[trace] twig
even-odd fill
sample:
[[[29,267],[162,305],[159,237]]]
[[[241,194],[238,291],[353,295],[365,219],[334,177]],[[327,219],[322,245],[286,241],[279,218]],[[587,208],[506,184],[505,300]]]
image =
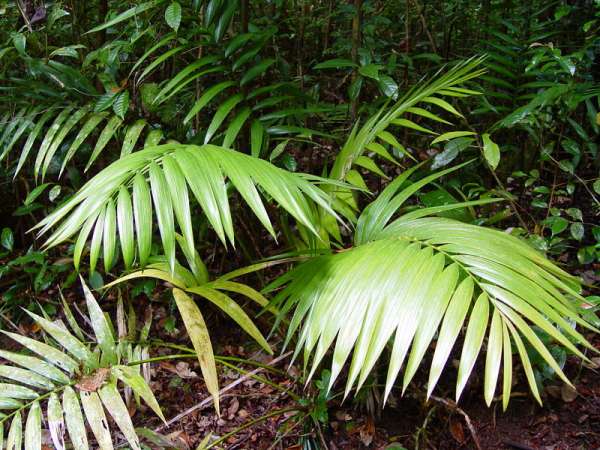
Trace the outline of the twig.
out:
[[[210,405],[214,401],[211,395],[200,402],[177,415],[165,423],[154,430],[155,432],[159,432],[165,428],[169,427],[176,422],[187,416],[198,409],[202,409]],[[242,376],[226,386],[219,391],[219,395],[227,392],[243,382],[251,378],[258,373],[266,369],[259,367]],[[268,365],[274,365],[289,356],[292,352],[290,351],[272,360]]]
[[[33,32],[32,26],[30,21],[26,13],[26,9],[21,0],[17,0],[16,3],[18,9],[27,27],[29,32]]]
[[[264,421],[272,417],[278,416],[290,412],[295,412],[299,411],[299,407],[291,407],[273,411],[255,419],[253,419],[245,423],[233,430],[227,433],[218,439],[212,442],[203,448],[208,449],[215,447],[241,431],[250,427],[256,424]]]
[[[463,410],[453,401],[438,397],[434,396],[430,396],[431,399],[440,403],[444,405],[450,409],[455,411],[462,415],[470,432],[475,445],[478,450],[481,450],[481,448],[477,434],[475,429],[469,417],[464,410]]]

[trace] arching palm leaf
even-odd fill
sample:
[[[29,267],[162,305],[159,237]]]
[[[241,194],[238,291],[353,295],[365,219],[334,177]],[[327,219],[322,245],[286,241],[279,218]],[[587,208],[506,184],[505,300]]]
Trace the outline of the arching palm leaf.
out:
[[[354,386],[363,384],[389,341],[393,341],[384,393],[387,397],[400,371],[404,367],[402,386],[404,390],[422,363],[427,349],[437,333],[437,343],[430,369],[428,395],[433,391],[461,331],[466,326],[459,365],[456,398],[460,397],[487,336],[487,356],[485,366],[485,399],[489,405],[494,395],[502,359],[504,363],[503,402],[507,406],[512,384],[512,349],[515,348],[522,362],[533,396],[540,399],[530,360],[524,345],[524,339],[566,383],[570,383],[547,348],[534,331],[534,327],[541,329],[559,344],[583,359],[587,359],[574,344],[593,349],[580,332],[570,326],[571,321],[587,329],[594,329],[580,317],[578,306],[582,301],[577,280],[549,261],[526,244],[509,234],[444,218],[424,217],[466,204],[457,204],[417,210],[389,222],[408,197],[441,174],[433,175],[400,190],[410,173],[394,181],[363,213],[358,222],[354,248],[308,261],[276,281],[275,285],[287,284],[275,299],[284,312],[294,311],[288,334],[288,341],[298,332],[297,353],[303,352],[306,360],[313,358],[311,376],[330,347],[334,347],[331,384],[335,381],[352,352],[346,395]]]
[[[90,106],[77,107],[73,105],[63,107],[58,104],[43,111],[38,107],[22,110],[11,119],[7,118],[6,122],[0,130],[0,160],[11,157],[13,152],[19,155],[12,159],[16,160],[15,177],[30,159],[34,161],[33,171],[36,178],[44,179],[53,161],[61,159],[59,177],[71,161],[82,150],[84,142],[89,141],[94,132],[99,133],[91,154],[88,158],[85,168],[86,171],[107,148],[111,140],[118,138],[116,132],[121,128],[126,129],[121,147],[121,156],[129,154],[137,147],[143,147],[138,143],[147,123],[143,118],[127,126],[117,115],[109,115],[106,111],[94,112]],[[64,144],[69,144],[64,154],[59,151]],[[154,130],[148,132],[148,138]],[[22,140],[22,147],[18,144]]]
[[[301,224],[318,236],[315,204],[335,215],[329,204],[328,195],[309,182],[304,176],[280,169],[265,161],[230,150],[210,145],[201,146],[170,144],[145,149],[122,158],[99,173],[68,201],[36,226],[42,234],[60,224],[46,242],[46,247],[51,247],[63,242],[79,232],[74,257],[77,266],[86,242],[91,232],[90,265],[94,269],[102,247],[105,268],[109,269],[116,259],[117,233],[126,267],[130,267],[134,259],[134,241],[137,241],[138,261],[142,266],[146,264],[150,251],[152,232],[152,217],[156,215],[164,251],[172,271],[175,266],[175,222],[182,234],[184,254],[193,254],[194,240],[191,222],[190,195],[195,197],[211,225],[223,243],[234,243],[234,232],[228,196],[226,179],[236,189],[268,231],[275,236],[271,223],[259,194],[258,188],[273,199]]]
[[[227,273],[211,281],[206,277],[197,275],[177,264],[173,273],[165,262],[159,262],[148,265],[145,269],[133,272],[120,278],[104,287],[109,288],[119,283],[134,279],[148,277],[162,280],[167,282],[173,286],[173,296],[197,355],[202,373],[208,390],[214,399],[215,406],[219,411],[219,389],[217,371],[209,331],[201,311],[201,305],[197,304],[189,294],[199,297],[220,310],[232,319],[268,353],[272,354],[271,348],[257,327],[241,306],[232,297],[233,293],[255,302],[259,307],[268,308],[268,300],[259,292],[247,285],[233,280],[236,278],[265,268],[273,265],[291,261],[287,259],[259,263]],[[196,252],[194,257],[199,258]]]
[[[386,104],[360,127],[358,121],[355,125],[337,157],[331,170],[330,177],[334,179],[345,180],[361,188],[365,183],[361,175],[354,167],[358,166],[380,175],[384,174],[375,162],[374,157],[395,161],[393,154],[394,149],[399,155],[413,158],[397,137],[398,130],[405,129],[431,135],[438,135],[422,122],[451,124],[438,115],[438,111],[449,113],[457,118],[462,116],[446,99],[467,97],[478,93],[461,86],[466,82],[480,76],[485,70],[477,67],[481,64],[482,58],[473,58],[457,64],[445,72],[439,72],[436,76],[417,85],[391,106]],[[348,202],[352,208],[357,208],[347,192],[339,191],[338,196]],[[444,140],[447,136],[441,135],[435,139]]]

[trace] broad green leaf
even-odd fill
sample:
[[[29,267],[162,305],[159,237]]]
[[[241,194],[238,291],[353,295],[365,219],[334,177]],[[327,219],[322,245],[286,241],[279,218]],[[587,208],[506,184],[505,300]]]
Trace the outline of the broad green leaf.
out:
[[[261,122],[259,120],[255,120],[252,124],[250,133],[251,135],[251,155],[254,157],[260,157],[263,144],[264,137],[264,133],[265,129]]]
[[[234,142],[242,127],[247,120],[251,114],[250,108],[246,107],[236,115],[236,116],[232,121],[227,130],[223,142],[223,146],[229,148]]]
[[[2,365],[0,368],[0,376],[30,386],[41,389],[51,390],[56,386],[48,379],[32,371],[6,365]]]
[[[126,406],[121,397],[114,383],[109,383],[101,387],[99,391],[98,391],[103,404],[106,409],[110,414],[132,448],[134,450],[141,450],[141,447]]]
[[[219,107],[215,113],[211,122],[208,128],[204,140],[204,144],[208,143],[216,132],[227,116],[233,109],[238,104],[243,100],[243,94],[236,94],[227,100]]]
[[[51,163],[53,158],[67,135],[71,130],[81,119],[87,115],[88,109],[84,107],[74,112],[64,124],[54,138],[45,155],[43,155],[43,161],[40,159],[36,160],[36,164],[34,171],[36,178],[41,167],[42,180],[44,179],[47,172],[47,170]],[[36,165],[38,160],[42,162],[41,166]]]
[[[28,415],[25,428],[24,440],[25,448],[28,450],[41,450],[42,446],[41,413],[41,409],[39,404],[36,400],[29,409]]]
[[[162,3],[165,0],[155,0],[142,3],[129,9],[118,15],[111,20],[91,29],[84,34],[92,33],[96,32],[112,27],[117,24],[130,19],[143,12],[150,9],[155,7]]]
[[[90,115],[88,119],[81,128],[77,135],[73,141],[63,160],[61,167],[59,176],[62,174],[68,163],[73,157],[81,145],[90,134],[92,133],[102,120],[107,117],[108,113],[99,113]]]
[[[136,144],[143,129],[147,123],[142,119],[138,119],[135,123],[128,127],[127,131],[124,138],[122,147],[120,157],[126,156],[132,152]]]
[[[399,88],[397,84],[392,77],[385,75],[379,75],[378,86],[385,96],[395,99],[397,97]]]
[[[461,355],[457,381],[456,400],[458,401],[473,368],[481,347],[487,327],[489,319],[489,300],[486,294],[481,294],[475,303],[471,312]]]
[[[152,240],[152,206],[150,190],[144,176],[139,173],[135,175],[133,183],[133,208],[135,221],[135,225],[138,247],[139,262],[141,266],[145,266],[150,255]]]
[[[23,203],[25,205],[29,205],[33,203],[52,183],[44,183],[35,187],[27,196]]]
[[[174,271],[175,265],[175,236],[173,212],[173,208],[170,190],[163,172],[155,162],[150,164],[149,171],[151,191],[155,209],[157,213],[158,225],[162,241],[165,254],[172,272]]]
[[[317,70],[322,69],[335,69],[353,67],[357,67],[359,66],[350,60],[346,59],[337,58],[335,59],[331,59],[315,65],[313,69]]]
[[[0,236],[0,240],[2,247],[3,247],[10,252],[13,250],[14,244],[14,236],[12,230],[9,228],[3,228]]]
[[[39,396],[37,392],[29,388],[22,386],[14,384],[0,383],[0,398],[8,398],[30,400],[35,399]]]
[[[492,402],[496,388],[498,378],[502,359],[503,336],[501,315],[495,308],[494,310],[488,338],[486,360],[484,378],[484,395],[486,403],[489,407]]]
[[[100,212],[96,220],[90,246],[90,272],[93,273],[96,267],[97,261],[99,257],[103,241],[103,235],[105,227],[105,222],[106,208],[103,208]]]
[[[80,394],[81,403],[88,423],[95,437],[100,450],[113,450],[113,446],[108,423],[99,395],[95,392],[89,392],[81,391]]]
[[[161,129],[153,129],[147,135],[144,143],[144,147],[153,147],[159,145],[159,144],[163,137],[163,133]]]
[[[125,90],[116,95],[115,99],[112,105],[114,113],[121,119],[125,119],[124,118],[129,108],[129,91]]]
[[[173,30],[177,32],[179,28],[181,22],[182,10],[181,6],[178,2],[174,1],[169,4],[165,11],[165,21]]]
[[[108,321],[98,303],[81,276],[80,277],[90,321],[96,340],[103,352],[116,360],[116,351],[114,337]]]
[[[375,64],[368,64],[358,68],[358,71],[362,76],[370,78],[375,80],[379,80],[379,71],[382,67],[381,65]]]
[[[429,378],[427,395],[430,396],[439,378],[448,358],[465,318],[470,304],[474,286],[471,278],[467,278],[459,284],[459,285],[451,300],[439,333],[437,346],[433,358]]]
[[[103,252],[104,270],[108,273],[114,264],[117,242],[116,229],[116,210],[114,202],[111,198],[105,207],[103,237]]]
[[[229,316],[262,346],[267,352],[272,353],[269,345],[253,322],[236,302],[228,296],[216,290],[202,286],[189,288],[188,287],[187,291],[201,296],[209,300]]]
[[[135,255],[135,250],[133,214],[133,210],[130,193],[124,186],[121,186],[117,198],[117,223],[120,242],[124,262],[127,269],[131,268]]]
[[[437,143],[446,141],[462,137],[475,135],[476,133],[469,131],[451,131],[453,132],[448,132],[441,135],[435,138],[431,143],[431,145],[433,145]]]
[[[29,154],[37,138],[44,126],[47,121],[56,114],[56,109],[50,109],[45,112],[37,122],[33,130],[29,134],[26,142],[23,147],[17,166],[15,170],[15,177],[21,170],[28,157]]]
[[[7,437],[6,444],[6,450],[22,450],[22,420],[20,410],[14,416],[11,423]]]
[[[140,65],[152,54],[159,48],[167,44],[176,38],[176,33],[170,33],[165,35],[161,40],[147,50],[137,61],[133,66],[129,73],[130,77]]]
[[[69,384],[69,377],[56,367],[42,360],[35,357],[23,355],[2,350],[0,350],[0,357],[4,359],[20,366],[44,377],[62,384]]]
[[[462,114],[446,101],[437,97],[436,97],[430,96],[432,97],[427,97],[422,100],[424,102],[433,104],[457,116],[462,117],[463,117]]]
[[[45,156],[52,144],[57,134],[65,124],[65,122],[73,110],[73,107],[67,107],[59,113],[46,133],[38,151],[34,164],[34,176],[37,178]]]
[[[276,59],[265,59],[255,66],[247,70],[243,77],[241,78],[240,83],[240,87],[245,85],[257,77],[265,73],[268,68],[275,63]]]
[[[494,142],[492,140],[489,134],[482,134],[483,146],[483,151],[485,159],[492,169],[496,169],[499,163],[500,159],[500,150],[498,145]]]
[[[56,393],[52,393],[49,399],[47,409],[47,414],[48,426],[52,441],[56,449],[57,450],[64,450],[65,446],[64,442],[65,426],[62,407],[59,399]]]
[[[31,351],[47,360],[49,362],[73,375],[73,373],[78,369],[79,365],[76,361],[66,354],[49,345],[21,335],[5,331],[1,332],[5,334]]]
[[[62,346],[80,361],[83,362],[88,361],[92,355],[88,348],[72,335],[64,328],[50,321],[31,312],[27,311],[26,312],[29,316],[33,318],[36,323],[46,332]]]
[[[114,366],[111,368],[111,372],[114,376],[132,389],[139,397],[143,398],[146,403],[155,413],[159,417],[165,422],[167,422],[156,399],[152,391],[142,376],[132,367],[121,365],[119,366]]]
[[[184,124],[186,124],[197,114],[216,96],[223,91],[228,88],[236,85],[236,83],[232,81],[224,81],[213,86],[204,92],[200,98],[195,102],[193,106],[184,119]]]
[[[98,139],[86,166],[84,171],[87,171],[108,143],[122,123],[122,120],[117,116],[113,116],[107,123],[100,135]]]

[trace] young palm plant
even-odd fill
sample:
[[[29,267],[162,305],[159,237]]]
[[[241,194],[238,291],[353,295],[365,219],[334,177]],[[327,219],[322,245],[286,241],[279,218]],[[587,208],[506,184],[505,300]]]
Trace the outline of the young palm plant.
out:
[[[118,389],[119,382],[143,400],[164,421],[160,407],[145,378],[140,374],[139,367],[126,365],[145,352],[140,348],[133,348],[131,344],[114,336],[114,328],[83,281],[82,281],[88,312],[88,319],[94,333],[94,345],[86,344],[84,335],[65,302],[65,311],[72,333],[65,325],[28,312],[37,325],[48,335],[45,343],[19,334],[3,331],[5,335],[23,346],[28,352],[37,356],[0,350],[0,358],[15,365],[4,364],[0,366],[0,377],[8,381],[0,383],[0,448],[3,448],[5,424],[10,424],[6,440],[6,449],[19,450],[23,447],[28,450],[42,450],[42,403],[46,401],[46,418],[53,445],[58,450],[65,450],[65,431],[67,431],[73,448],[77,450],[87,450],[91,448],[87,437],[86,423],[91,430],[101,450],[113,450],[113,440],[105,412],[106,409],[132,449],[142,449],[127,407]],[[27,417],[24,428],[22,420],[26,413]]]
[[[403,172],[364,210],[356,222],[353,249],[314,257],[280,278],[271,288],[286,286],[274,299],[284,313],[294,310],[288,333],[288,342],[299,331],[296,353],[314,358],[310,376],[334,343],[331,385],[354,350],[345,392],[363,384],[389,341],[393,339],[386,388],[386,398],[405,361],[403,388],[411,381],[438,329],[439,333],[431,369],[428,395],[432,392],[464,325],[466,329],[459,368],[457,398],[461,395],[488,334],[484,394],[490,404],[503,366],[502,398],[506,408],[512,387],[512,349],[519,354],[534,397],[540,399],[525,341],[568,383],[566,376],[534,330],[536,326],[579,357],[586,358],[575,344],[591,347],[581,333],[569,325],[570,321],[595,331],[579,314],[579,282],[515,237],[502,232],[436,216],[449,210],[494,201],[486,200],[419,209],[398,216],[409,197],[453,168],[410,182],[418,166]],[[364,157],[367,152],[387,157],[386,144],[408,154],[387,128],[397,126],[428,133],[422,125],[400,116],[408,113],[441,123],[447,122],[424,107],[430,104],[460,117],[460,113],[440,96],[463,97],[474,93],[461,85],[482,73],[477,59],[464,62],[410,91],[390,108],[383,108],[361,127],[355,126],[332,167],[331,178],[323,191],[310,182],[324,180],[287,172],[259,159],[220,147],[173,144],[145,149],[116,161],[87,183],[77,194],[36,226],[43,234],[58,225],[45,246],[56,246],[78,233],[74,256],[77,264],[91,232],[90,261],[94,268],[102,247],[105,267],[110,268],[116,259],[117,231],[126,267],[132,267],[135,257],[142,267],[149,262],[154,208],[166,260],[161,265],[131,276],[155,276],[173,283],[175,296],[182,313],[198,309],[183,291],[194,292],[214,303],[215,291],[238,291],[213,284],[193,266],[195,255],[188,188],[192,191],[220,240],[233,243],[233,230],[227,184],[236,189],[270,233],[274,232],[258,192],[262,190],[315,236],[324,237],[323,227],[335,236],[329,217],[336,217],[332,205],[351,220],[358,204],[348,199],[349,187],[338,180],[348,180],[354,165],[371,166]],[[180,270],[175,256],[177,239],[192,269],[190,273]],[[195,348],[208,338],[203,319],[193,324],[200,332]],[[455,131],[436,137],[440,141],[473,132]],[[208,358],[200,362],[206,377],[214,363]],[[175,218],[182,236],[176,237]],[[240,292],[253,300],[256,293]],[[190,283],[203,288],[194,290]]]

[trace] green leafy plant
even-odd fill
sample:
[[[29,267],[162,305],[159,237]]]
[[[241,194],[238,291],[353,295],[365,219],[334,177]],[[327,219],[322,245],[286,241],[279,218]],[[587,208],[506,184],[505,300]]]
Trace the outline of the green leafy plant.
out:
[[[36,340],[19,334],[3,331],[5,335],[23,346],[26,352],[18,353],[1,349],[0,357],[10,363],[0,366],[0,377],[7,381],[0,383],[0,447],[2,447],[5,425],[10,424],[6,437],[6,449],[17,449],[40,450],[42,446],[42,430],[43,404],[46,400],[46,419],[54,447],[58,449],[65,449],[65,430],[74,449],[85,450],[90,448],[86,430],[86,423],[91,430],[99,447],[104,450],[113,448],[113,440],[105,411],[107,411],[133,450],[142,449],[129,414],[128,409],[118,389],[119,382],[143,399],[150,408],[164,421],[164,417],[152,391],[137,367],[127,365],[135,354],[141,356],[141,348],[134,349],[127,341],[118,339],[114,334],[114,328],[83,281],[82,281],[88,312],[88,319],[94,333],[94,343],[87,344],[85,335],[65,303],[65,313],[72,331],[60,322],[54,322],[31,312],[27,312],[35,322],[47,335],[46,341]],[[27,416],[24,427],[22,420]]]

